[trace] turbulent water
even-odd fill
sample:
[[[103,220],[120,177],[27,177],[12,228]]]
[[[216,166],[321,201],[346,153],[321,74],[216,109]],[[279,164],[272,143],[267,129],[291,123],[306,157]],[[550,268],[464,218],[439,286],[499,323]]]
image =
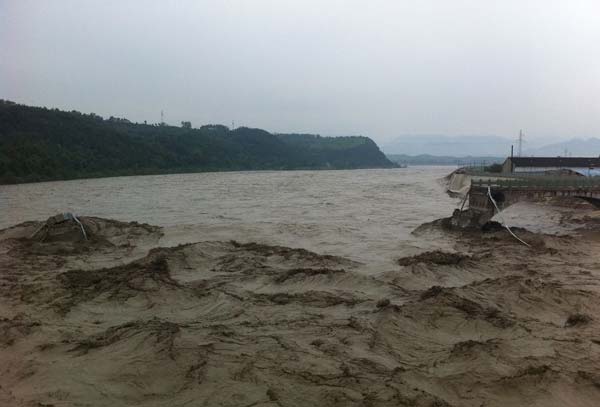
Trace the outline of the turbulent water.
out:
[[[501,217],[544,232],[573,231],[566,236],[515,229],[527,246],[494,223],[483,229],[456,229],[449,220],[433,221],[449,215],[460,202],[447,196],[439,180],[449,168],[412,168],[389,170],[317,172],[259,172],[130,177],[1,187],[0,227],[28,221],[0,231],[0,406],[211,406],[498,407],[521,405],[541,407],[598,406],[600,389],[600,210],[569,199],[512,207]],[[79,213],[81,224],[60,218],[45,219],[63,210]]]
[[[415,167],[403,169],[376,170],[206,173],[124,177],[0,186],[0,229],[28,220],[41,220],[60,212],[71,211],[77,214],[129,221],[143,222],[166,227],[166,236],[161,244],[170,245],[183,241],[222,240],[258,241],[308,249],[346,257],[378,267],[403,253],[410,254],[416,250],[438,245],[442,248],[446,242],[423,241],[409,233],[421,223],[449,215],[458,201],[447,196],[437,180],[451,172],[452,167]]]

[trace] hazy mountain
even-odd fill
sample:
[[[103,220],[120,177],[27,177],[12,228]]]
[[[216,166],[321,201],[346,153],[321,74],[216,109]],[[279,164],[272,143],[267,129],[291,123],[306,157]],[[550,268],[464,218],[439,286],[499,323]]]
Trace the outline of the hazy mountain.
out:
[[[575,138],[567,141],[550,144],[537,148],[528,149],[524,151],[524,155],[531,156],[571,156],[594,157],[600,156],[600,139],[596,138],[583,139]]]
[[[413,156],[426,155],[446,157],[507,157],[510,153],[511,144],[515,147],[515,156],[517,152],[516,140],[495,136],[454,136],[432,135],[403,135],[392,141],[382,144],[382,150],[388,155],[404,155]],[[522,153],[526,156],[565,156],[565,150],[569,156],[600,156],[600,138],[593,138],[585,139],[575,138],[570,140],[543,145],[539,139],[533,140],[525,140],[526,147]]]
[[[437,156],[452,156],[456,157],[473,156],[509,156],[511,144],[515,144],[512,140],[496,136],[454,136],[432,135],[404,135],[386,143],[382,143],[382,150],[387,154],[397,154],[416,155],[427,154]]]

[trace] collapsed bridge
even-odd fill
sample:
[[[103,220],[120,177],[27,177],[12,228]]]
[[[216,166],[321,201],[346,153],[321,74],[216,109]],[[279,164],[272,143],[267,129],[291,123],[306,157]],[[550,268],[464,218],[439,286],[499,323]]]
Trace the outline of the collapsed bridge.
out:
[[[600,207],[600,177],[523,177],[519,178],[473,179],[467,195],[470,210],[478,216],[478,223],[482,225],[488,221],[494,216],[496,209],[502,210],[520,201],[542,201],[548,198],[559,197],[575,197],[584,199]]]

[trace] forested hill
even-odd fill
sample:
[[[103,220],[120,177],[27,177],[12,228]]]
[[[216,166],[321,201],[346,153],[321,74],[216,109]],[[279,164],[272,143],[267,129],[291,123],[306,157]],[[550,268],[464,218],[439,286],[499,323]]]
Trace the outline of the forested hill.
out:
[[[114,118],[104,119],[97,115],[20,105],[7,101],[0,101],[0,183],[12,183],[123,175],[210,171],[254,170],[327,169],[388,168],[396,166],[387,159],[372,140],[366,137],[340,137],[332,138],[300,134],[272,134],[264,130],[241,127],[233,130],[221,125],[208,125],[195,129],[187,123],[181,127],[132,123],[125,119]]]

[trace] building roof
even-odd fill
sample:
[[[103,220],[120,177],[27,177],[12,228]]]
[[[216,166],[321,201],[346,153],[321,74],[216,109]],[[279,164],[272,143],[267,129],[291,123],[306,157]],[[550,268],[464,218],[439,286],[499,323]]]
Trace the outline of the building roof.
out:
[[[506,160],[511,160],[515,167],[570,167],[583,168],[600,167],[600,157],[513,157]]]

